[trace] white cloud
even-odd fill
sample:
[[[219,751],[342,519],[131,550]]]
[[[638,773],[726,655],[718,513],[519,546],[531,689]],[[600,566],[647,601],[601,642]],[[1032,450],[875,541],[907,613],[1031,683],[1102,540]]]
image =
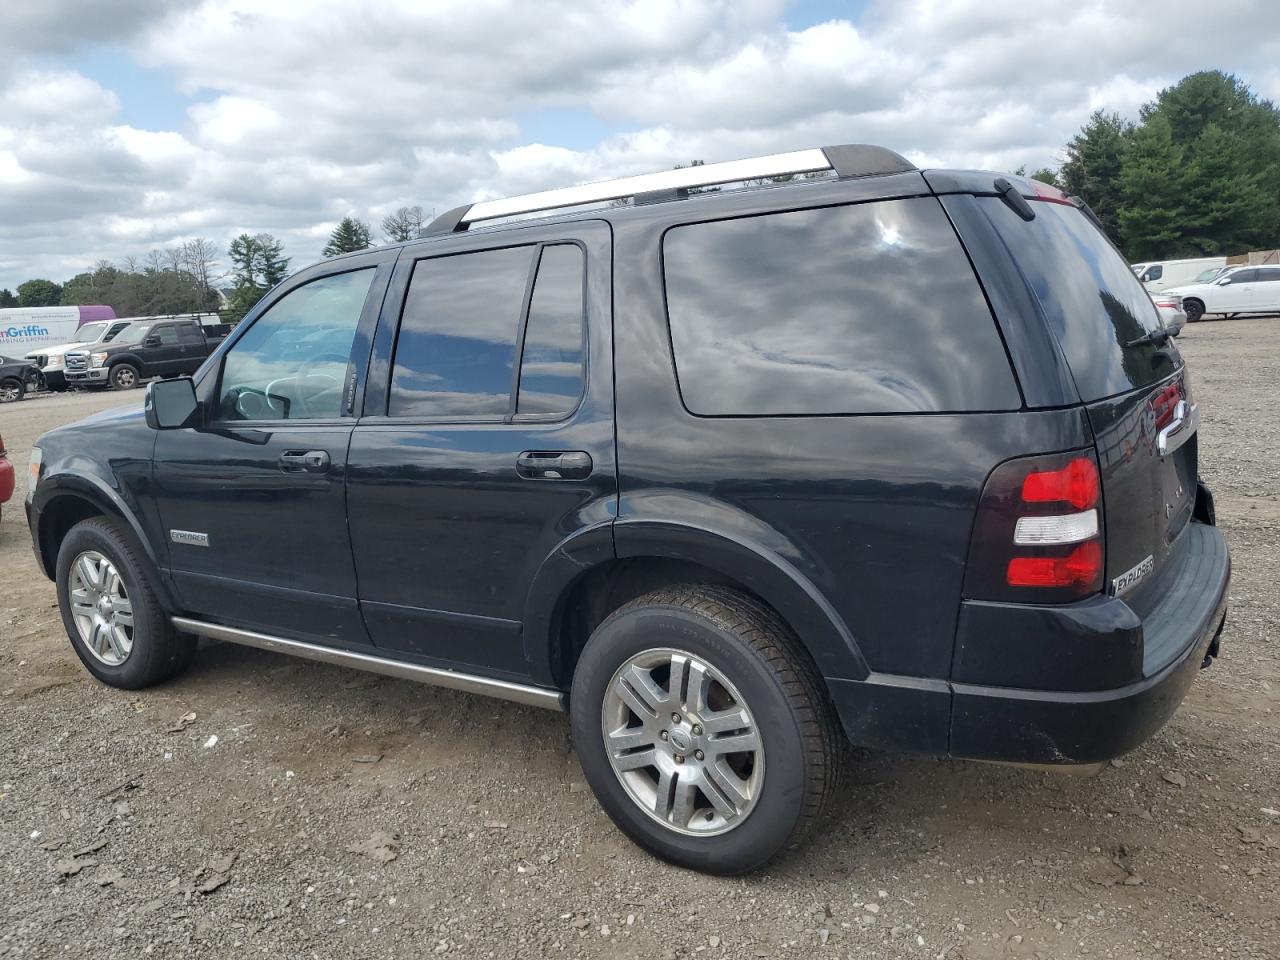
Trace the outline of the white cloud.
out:
[[[298,267],[315,258],[332,223],[350,211],[374,221],[403,204],[443,210],[460,202],[663,168],[696,158],[715,160],[838,142],[883,142],[923,164],[1004,168],[1050,163],[1092,110],[1103,107],[1134,117],[1139,105],[1190,70],[1216,67],[1236,71],[1263,95],[1280,100],[1280,31],[1258,29],[1272,20],[1266,0],[1220,0],[1210,16],[1197,1],[1165,0],[1154,31],[1148,9],[1119,0],[1080,3],[1025,0],[881,0],[853,21],[835,19],[800,31],[785,27],[785,0],[543,0],[535,4],[503,0],[386,0],[374,5],[342,1],[192,0],[179,4],[140,0],[108,5],[46,0],[7,19],[0,51],[0,287],[43,273],[59,280],[101,258],[134,255],[199,234],[224,244],[244,229],[280,235]],[[117,43],[141,66],[158,68],[195,101],[181,124],[152,131],[124,121],[120,94],[73,69],[76,55]],[[612,134],[584,147],[582,129],[534,138],[521,131],[522,119],[543,110],[553,117],[594,118]]]

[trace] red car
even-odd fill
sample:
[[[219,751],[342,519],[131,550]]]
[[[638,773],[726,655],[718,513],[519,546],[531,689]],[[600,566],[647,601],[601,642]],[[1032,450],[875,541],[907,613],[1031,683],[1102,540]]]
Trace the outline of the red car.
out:
[[[0,504],[7,502],[12,495],[15,485],[13,464],[9,461],[2,437],[0,437]]]

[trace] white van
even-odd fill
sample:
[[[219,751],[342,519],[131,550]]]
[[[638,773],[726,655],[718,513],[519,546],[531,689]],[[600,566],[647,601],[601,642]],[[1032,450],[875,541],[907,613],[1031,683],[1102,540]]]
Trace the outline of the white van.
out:
[[[1153,292],[1196,282],[1201,273],[1210,268],[1221,268],[1227,265],[1227,257],[1199,258],[1162,261],[1150,261],[1132,265],[1132,269],[1148,291]]]
[[[79,327],[89,321],[115,319],[115,313],[110,307],[98,305],[0,308],[0,355],[20,357],[46,346],[52,346],[76,341]]]

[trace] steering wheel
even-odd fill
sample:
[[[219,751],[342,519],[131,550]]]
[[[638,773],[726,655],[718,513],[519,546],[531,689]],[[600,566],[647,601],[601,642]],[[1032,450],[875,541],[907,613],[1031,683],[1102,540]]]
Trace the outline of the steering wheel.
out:
[[[302,386],[307,380],[317,380],[324,381],[333,388],[340,388],[340,380],[328,374],[318,373],[309,373],[278,378],[268,383],[265,392],[266,405],[283,419],[288,417],[290,402],[288,398],[273,394],[274,388],[281,383],[293,381],[296,388],[296,395],[293,399],[303,418],[311,418],[313,413]]]

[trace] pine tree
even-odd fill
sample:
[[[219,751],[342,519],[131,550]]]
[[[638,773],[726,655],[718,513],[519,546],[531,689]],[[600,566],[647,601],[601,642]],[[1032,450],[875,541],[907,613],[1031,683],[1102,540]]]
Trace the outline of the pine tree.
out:
[[[343,218],[335,228],[322,252],[324,257],[331,257],[368,248],[371,244],[371,231],[367,224],[351,216]]]
[[[1067,194],[1080,196],[1095,212],[1108,235],[1115,237],[1120,236],[1119,210],[1121,203],[1120,177],[1127,138],[1132,137],[1133,127],[1116,115],[1099,110],[1094,112],[1080,132],[1067,143],[1065,160],[1059,173],[1059,185]]]

